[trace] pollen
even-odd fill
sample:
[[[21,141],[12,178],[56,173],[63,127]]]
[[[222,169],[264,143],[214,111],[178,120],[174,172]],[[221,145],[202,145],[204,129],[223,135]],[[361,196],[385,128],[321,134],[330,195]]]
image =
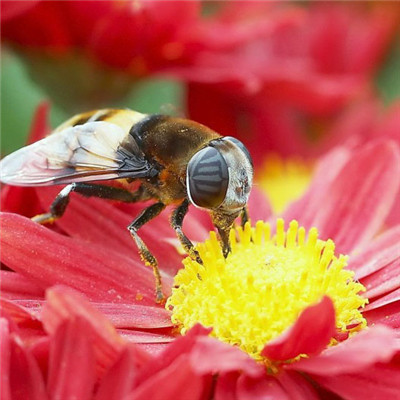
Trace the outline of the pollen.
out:
[[[337,332],[351,335],[365,327],[366,323],[360,310],[368,301],[359,294],[365,290],[364,286],[354,280],[354,273],[346,268],[346,255],[335,255],[335,246],[332,240],[325,241],[318,239],[318,231],[313,227],[307,234],[304,228],[298,226],[297,221],[291,221],[289,228],[285,231],[284,220],[278,219],[276,227],[276,234],[272,235],[270,225],[259,220],[254,228],[247,224],[244,229],[240,228],[231,231],[230,242],[232,250],[225,260],[215,233],[211,232],[209,240],[197,246],[203,265],[188,257],[184,261],[184,268],[175,276],[173,292],[166,304],[166,308],[172,311],[172,321],[184,335],[196,323],[213,328],[212,335],[227,343],[238,346],[257,360],[262,360],[261,351],[267,343],[281,334],[295,322],[301,312],[308,306],[317,303],[325,294],[332,299],[335,309]],[[332,337],[331,344],[336,343]]]

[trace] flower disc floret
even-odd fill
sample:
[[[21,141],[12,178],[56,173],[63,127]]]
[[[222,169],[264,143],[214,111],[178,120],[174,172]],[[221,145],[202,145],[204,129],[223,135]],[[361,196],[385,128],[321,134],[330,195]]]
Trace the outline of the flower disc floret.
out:
[[[172,294],[165,306],[172,311],[172,322],[178,326],[183,334],[197,323],[213,328],[212,334],[221,340],[240,347],[256,359],[262,359],[260,353],[266,344],[278,336],[295,322],[301,312],[309,306],[316,303],[326,294],[334,302],[337,333],[354,333],[367,325],[359,309],[368,301],[358,294],[366,289],[363,285],[353,280],[354,272],[345,269],[347,256],[334,256],[335,247],[332,240],[323,241],[318,239],[317,229],[311,228],[307,236],[304,228],[298,226],[296,221],[291,222],[289,228],[285,232],[283,220],[278,220],[276,234],[271,237],[269,224],[259,221],[253,229],[248,223],[244,229],[238,228],[232,230],[230,240],[232,251],[225,260],[214,231],[206,242],[198,245],[198,250],[204,265],[202,265],[188,257],[184,261],[184,268],[176,275]]]

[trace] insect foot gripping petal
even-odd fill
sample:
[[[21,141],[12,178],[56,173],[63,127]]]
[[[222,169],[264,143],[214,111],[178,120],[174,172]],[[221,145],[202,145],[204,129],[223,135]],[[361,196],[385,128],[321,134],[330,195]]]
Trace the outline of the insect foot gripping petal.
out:
[[[70,193],[75,190],[75,182],[62,189],[53,202],[50,207],[50,211],[47,213],[37,215],[31,218],[33,221],[42,224],[53,223],[63,215],[69,203],[70,199]]]
[[[165,297],[162,291],[162,285],[160,272],[158,267],[158,263],[156,259],[153,255],[148,249],[146,245],[143,241],[139,236],[137,232],[139,228],[161,213],[164,210],[165,206],[163,203],[156,203],[144,209],[128,227],[128,229],[133,239],[134,239],[139,250],[140,255],[145,264],[151,266],[155,277],[156,285],[156,303],[162,303],[165,301]]]

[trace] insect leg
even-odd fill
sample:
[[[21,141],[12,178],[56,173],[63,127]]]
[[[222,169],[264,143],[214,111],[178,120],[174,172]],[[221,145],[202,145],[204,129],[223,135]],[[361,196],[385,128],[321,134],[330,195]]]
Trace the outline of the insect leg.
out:
[[[184,249],[189,255],[193,259],[197,261],[198,263],[202,264],[202,261],[198,253],[194,248],[192,243],[183,232],[182,227],[184,218],[188,210],[189,203],[186,198],[173,212],[171,216],[171,224],[177,235]]]
[[[79,193],[86,197],[94,197],[125,202],[134,202],[148,200],[150,197],[141,185],[136,192],[131,192],[125,189],[104,185],[81,183],[73,183],[63,188],[57,196],[51,205],[48,213],[40,214],[32,218],[32,220],[41,224],[52,223],[63,215],[69,203],[70,197],[70,193],[73,192]]]
[[[159,202],[151,205],[142,211],[128,227],[128,231],[129,230],[139,249],[140,256],[145,263],[153,268],[153,272],[156,280],[156,299],[159,303],[164,300],[164,296],[162,292],[161,277],[158,267],[158,264],[156,259],[151,253],[143,241],[139,236],[137,232],[143,225],[161,213],[165,208],[165,204]]]
[[[36,215],[31,219],[36,222],[41,224],[52,223],[63,215],[69,203],[70,198],[70,194],[74,189],[75,183],[68,185],[62,189],[53,202],[50,207],[50,211],[47,213]]]

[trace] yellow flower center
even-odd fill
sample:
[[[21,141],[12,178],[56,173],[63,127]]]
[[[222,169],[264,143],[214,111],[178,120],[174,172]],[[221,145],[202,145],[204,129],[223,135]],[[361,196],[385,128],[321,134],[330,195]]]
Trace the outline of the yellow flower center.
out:
[[[335,309],[337,330],[342,333],[347,332],[352,333],[366,327],[366,322],[359,309],[368,302],[358,294],[365,289],[363,285],[353,280],[354,272],[345,269],[346,257],[342,255],[334,256],[334,244],[332,240],[323,241],[318,239],[318,231],[313,227],[306,236],[305,228],[300,228],[295,220],[285,232],[284,223],[280,218],[277,222],[277,233],[271,238],[269,224],[259,221],[253,229],[247,223],[244,230],[238,228],[232,231],[230,236],[232,251],[225,260],[220,245],[214,232],[210,233],[210,239],[197,247],[203,262],[203,266],[188,257],[184,261],[184,268],[176,275],[171,297],[167,301],[166,307],[172,311],[172,322],[178,326],[182,334],[197,323],[213,328],[212,334],[221,340],[240,347],[256,359],[263,359],[260,354],[266,343],[277,337],[295,322],[299,315],[306,307],[319,301],[326,294],[332,299]]]
[[[284,210],[288,203],[300,197],[304,192],[308,186],[312,175],[312,167],[311,163],[307,163],[298,159],[293,159],[284,160],[276,155],[269,155],[266,159],[263,167],[257,175],[257,182],[260,186],[267,194],[273,209],[277,214]]]

